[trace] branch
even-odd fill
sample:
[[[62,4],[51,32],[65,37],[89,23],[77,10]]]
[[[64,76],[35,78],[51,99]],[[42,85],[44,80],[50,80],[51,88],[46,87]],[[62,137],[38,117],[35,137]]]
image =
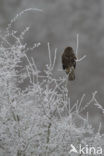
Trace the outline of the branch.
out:
[[[29,11],[34,11],[43,12],[43,10],[42,9],[34,8],[30,8],[26,9],[22,11],[18,14],[11,20],[10,24],[8,24],[7,31],[7,33],[10,29],[12,25],[18,18],[19,17],[25,13]]]
[[[50,63],[49,67],[51,68],[52,66],[51,53],[50,47],[50,43],[48,41],[48,47],[49,59]]]
[[[79,34],[77,34],[77,43],[76,50],[76,54],[77,60],[75,61],[79,62],[86,58],[86,55],[85,55],[80,58],[78,58],[78,54],[79,42]]]

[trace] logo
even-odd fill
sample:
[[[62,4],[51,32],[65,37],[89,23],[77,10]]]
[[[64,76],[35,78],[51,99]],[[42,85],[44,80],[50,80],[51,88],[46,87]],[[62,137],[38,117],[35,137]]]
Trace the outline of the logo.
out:
[[[95,147],[97,148],[90,146],[87,145],[84,147],[83,148],[81,144],[79,144],[78,149],[72,144],[71,145],[70,144],[71,148],[69,152],[69,154],[72,153],[85,154],[86,156],[86,154],[90,155],[95,154],[93,155],[98,155],[103,153],[103,151],[101,147]]]

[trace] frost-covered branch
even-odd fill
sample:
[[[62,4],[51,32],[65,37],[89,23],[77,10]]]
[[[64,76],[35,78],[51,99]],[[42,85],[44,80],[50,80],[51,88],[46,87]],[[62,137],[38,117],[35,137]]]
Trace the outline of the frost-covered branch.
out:
[[[18,14],[11,20],[10,24],[8,24],[7,31],[8,33],[12,25],[19,17],[27,12],[32,11],[44,12],[43,11],[42,9],[34,8],[29,8],[27,9],[26,9],[22,11]]]
[[[77,40],[76,49],[76,54],[77,60],[75,61],[79,62],[86,58],[86,55],[85,55],[80,58],[78,58],[78,54],[79,42],[79,34],[76,35]]]

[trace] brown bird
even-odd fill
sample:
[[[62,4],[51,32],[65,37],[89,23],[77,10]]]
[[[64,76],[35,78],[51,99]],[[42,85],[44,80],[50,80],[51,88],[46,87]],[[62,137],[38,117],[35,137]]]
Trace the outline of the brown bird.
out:
[[[66,74],[69,74],[68,79],[71,80],[75,80],[75,73],[76,63],[76,59],[77,59],[72,48],[73,47],[67,47],[66,49],[65,47],[64,53],[62,55],[62,66],[63,68],[66,72]]]

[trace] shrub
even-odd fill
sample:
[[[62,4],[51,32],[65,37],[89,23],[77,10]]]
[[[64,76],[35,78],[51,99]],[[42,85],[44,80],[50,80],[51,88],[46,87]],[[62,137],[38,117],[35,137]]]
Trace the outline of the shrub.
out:
[[[92,102],[103,111],[103,109],[95,98],[96,92],[93,93],[90,101],[83,107],[81,105],[84,97],[82,96],[81,100],[73,105],[73,107],[70,106],[70,97],[68,97],[68,90],[66,84],[67,78],[63,77],[55,78],[53,72],[56,59],[56,55],[57,49],[55,49],[55,53],[53,63],[51,57],[51,52],[49,43],[48,42],[49,64],[45,65],[44,71],[39,71],[36,66],[35,61],[27,56],[27,51],[31,50],[22,41],[26,32],[30,29],[28,27],[18,36],[16,31],[10,31],[8,28],[5,37],[1,37],[0,52],[0,116],[0,152],[2,155],[15,156],[67,156],[68,154],[71,156],[74,154],[73,153],[69,153],[70,149],[70,145],[73,144],[77,148],[80,143],[84,146],[89,145],[96,147],[99,146],[104,147],[104,135],[100,133],[101,124],[99,127],[98,133],[94,133],[93,129],[89,123],[88,116],[85,120],[79,113],[87,108]],[[29,83],[25,90],[21,90],[16,83],[21,83],[28,78]],[[21,64],[22,58],[26,59],[27,63],[24,67]],[[41,43],[37,43],[31,48],[33,49],[37,48]],[[8,27],[11,28],[11,23]]]

